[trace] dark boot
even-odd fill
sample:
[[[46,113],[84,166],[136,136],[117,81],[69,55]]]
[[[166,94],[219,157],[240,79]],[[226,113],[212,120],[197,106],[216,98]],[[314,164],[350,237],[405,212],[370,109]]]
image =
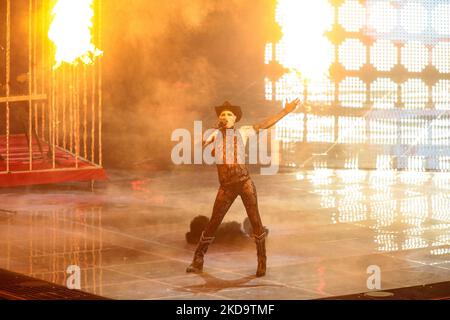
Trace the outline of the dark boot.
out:
[[[263,232],[262,234],[258,236],[254,235],[257,251],[257,256],[258,264],[256,274],[257,277],[261,277],[265,275],[266,271],[266,251],[265,242],[266,232]]]
[[[192,263],[187,267],[186,272],[191,273],[200,273],[203,271],[204,255],[206,254],[209,244],[211,244],[214,239],[214,237],[205,237],[203,232],[200,239],[196,249]]]

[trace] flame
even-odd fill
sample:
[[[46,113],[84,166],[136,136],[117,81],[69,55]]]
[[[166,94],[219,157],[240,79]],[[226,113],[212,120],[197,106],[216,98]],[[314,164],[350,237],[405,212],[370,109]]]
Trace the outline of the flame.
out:
[[[276,13],[276,21],[280,25],[283,36],[279,43],[280,57],[279,61],[284,67],[289,68],[291,72],[298,73],[306,80],[311,80],[322,79],[327,72],[334,57],[333,47],[326,37],[325,32],[329,30],[333,21],[333,9],[327,0],[279,0]]]
[[[93,24],[92,19],[94,15],[93,4],[93,0],[58,0],[52,11],[53,19],[48,34],[51,41],[55,44],[56,48],[55,58],[56,63],[54,68],[58,68],[63,62],[76,65],[80,62],[87,64],[93,63],[94,59],[102,54],[102,51],[96,48],[92,41],[92,30]]]

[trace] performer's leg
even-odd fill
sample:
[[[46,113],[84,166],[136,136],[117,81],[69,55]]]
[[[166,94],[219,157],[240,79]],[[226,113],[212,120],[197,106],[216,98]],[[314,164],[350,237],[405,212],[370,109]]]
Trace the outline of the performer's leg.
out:
[[[253,236],[256,244],[257,250],[258,265],[257,269],[256,276],[260,277],[265,275],[266,271],[266,257],[265,238],[266,234],[262,224],[259,212],[258,206],[256,189],[252,180],[250,179],[243,184],[242,189],[240,194],[253,229]]]
[[[252,180],[248,179],[242,186],[240,194],[253,230],[253,234],[260,235],[265,231],[263,227],[259,212],[258,205],[256,188]]]
[[[199,242],[195,251],[193,260],[190,266],[187,267],[186,272],[202,272],[203,268],[204,256],[208,248],[209,244],[211,244],[214,239],[214,235],[216,231],[230,207],[236,198],[238,193],[234,189],[230,188],[226,188],[220,187],[218,191],[214,205],[213,212],[211,218],[202,234]]]
[[[212,215],[204,231],[204,235],[207,237],[213,237],[215,234],[225,215],[226,214],[236,198],[238,194],[236,190],[232,188],[228,188],[220,187],[216,196],[214,205]]]

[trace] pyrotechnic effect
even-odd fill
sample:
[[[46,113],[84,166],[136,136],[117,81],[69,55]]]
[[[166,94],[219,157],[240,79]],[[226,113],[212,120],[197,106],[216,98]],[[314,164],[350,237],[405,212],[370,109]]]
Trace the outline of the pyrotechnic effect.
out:
[[[276,12],[276,21],[280,25],[283,36],[278,44],[279,48],[279,62],[285,67],[294,72],[298,72],[302,78],[309,80],[314,80],[321,79],[327,72],[333,58],[333,47],[324,34],[330,29],[333,18],[333,9],[329,4],[327,0],[303,1],[293,0],[280,0]]]
[[[0,104],[5,103],[4,131],[0,133],[0,172],[0,187],[8,187],[82,180],[101,180],[105,178],[105,173],[102,167],[103,81],[101,60],[94,61],[102,52],[93,45],[96,40],[101,44],[102,36],[102,0],[75,0],[15,1],[2,1],[0,12],[5,12],[4,26],[0,32],[4,34],[4,58],[0,59],[0,69],[5,70],[5,84],[12,84],[4,90],[5,96],[0,92]],[[16,121],[11,108],[11,103],[20,102],[27,114]],[[23,86],[18,90],[9,90],[16,88],[12,80],[18,77],[17,65],[25,76]],[[17,130],[17,124],[23,129]]]
[[[282,38],[276,44],[270,43],[266,44],[265,64],[275,61],[290,71],[274,82],[266,78],[266,98],[270,100],[283,101],[287,99],[291,100],[299,97],[302,101],[305,84],[308,88],[310,102],[330,102],[334,94],[334,88],[328,78],[330,67],[334,60],[334,49],[326,34],[332,26],[333,18],[333,8],[327,0],[306,1],[286,0],[279,0],[275,14],[275,18],[282,31]]]
[[[52,12],[53,20],[49,30],[48,36],[56,46],[55,61],[56,62],[54,68],[57,68],[64,62],[71,64],[77,64],[81,62],[85,64],[92,64],[95,58],[103,53],[92,43],[92,30],[93,24],[92,20],[94,16],[93,4],[93,0],[80,0],[76,1],[70,0],[59,0],[54,7]]]

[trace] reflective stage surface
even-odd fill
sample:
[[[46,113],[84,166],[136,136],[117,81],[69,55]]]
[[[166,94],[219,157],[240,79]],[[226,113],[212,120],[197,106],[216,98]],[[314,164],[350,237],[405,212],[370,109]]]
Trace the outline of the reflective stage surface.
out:
[[[218,185],[215,171],[201,169],[197,172],[181,171],[162,173],[148,178],[135,175],[132,179],[121,172],[110,173],[113,180],[90,193],[86,185],[0,190],[0,267],[60,284],[65,285],[68,277],[67,268],[74,264],[81,268],[81,290],[116,299],[309,299],[367,292],[368,266],[378,266],[381,270],[381,290],[450,280],[450,174],[442,173],[318,169],[270,176],[253,175],[258,192],[262,221],[270,230],[267,243],[268,271],[264,278],[255,278],[256,250],[251,238],[229,243],[213,243],[206,256],[204,273],[200,275],[186,274],[184,269],[190,263],[195,246],[186,243],[185,234],[193,217],[210,214]],[[243,221],[246,215],[241,200],[237,199],[224,221]]]

